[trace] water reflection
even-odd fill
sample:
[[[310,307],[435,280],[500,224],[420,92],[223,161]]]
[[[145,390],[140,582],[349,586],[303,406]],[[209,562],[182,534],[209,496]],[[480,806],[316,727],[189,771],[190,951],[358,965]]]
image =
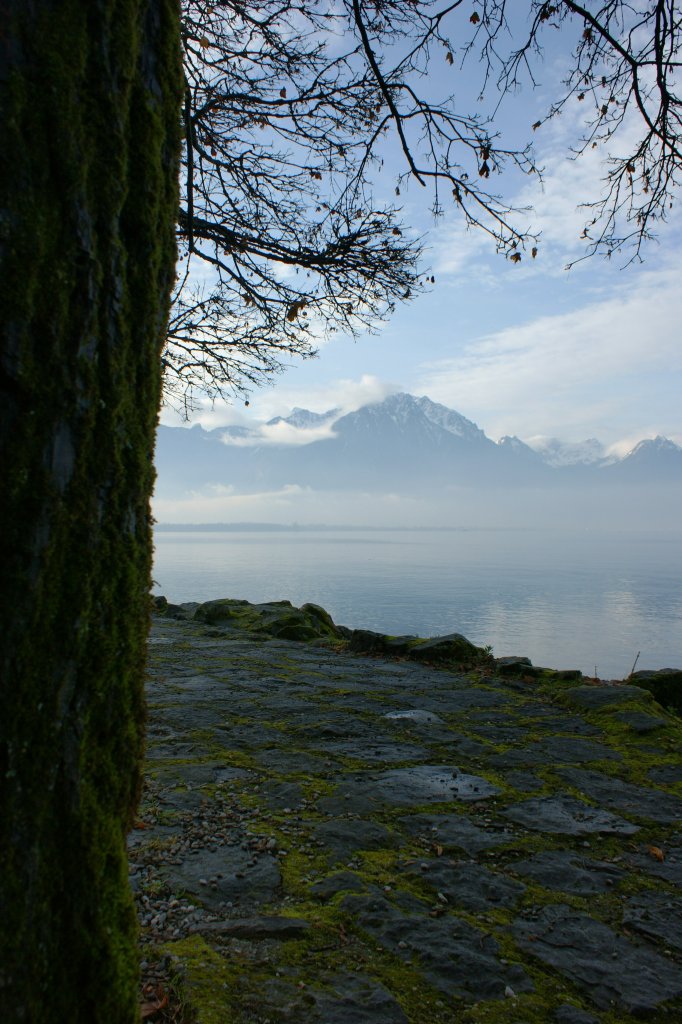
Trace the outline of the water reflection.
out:
[[[535,664],[576,668],[608,678],[622,677],[630,671],[636,652],[641,651],[639,666],[653,668],[682,663],[682,597],[679,590],[682,557],[679,537],[617,536],[545,531],[465,531],[448,533],[415,531],[312,533],[156,533],[155,590],[176,601],[234,597],[257,601],[287,598],[297,605],[310,600],[326,607],[338,623],[396,633],[431,635],[460,631],[478,644],[492,644],[495,654],[527,654]]]

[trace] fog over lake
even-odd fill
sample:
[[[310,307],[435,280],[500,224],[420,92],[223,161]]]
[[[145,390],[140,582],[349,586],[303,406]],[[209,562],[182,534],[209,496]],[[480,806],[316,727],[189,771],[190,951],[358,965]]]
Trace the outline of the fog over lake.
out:
[[[682,666],[682,530],[533,529],[378,530],[340,529],[181,531],[158,529],[155,533],[154,591],[174,602],[230,597],[254,602],[287,599],[297,606],[309,600],[325,607],[338,624],[399,634],[436,635],[459,631],[479,645],[491,644],[495,655],[526,655],[537,665],[578,669],[605,678],[622,678],[629,673],[639,651],[638,669]]]

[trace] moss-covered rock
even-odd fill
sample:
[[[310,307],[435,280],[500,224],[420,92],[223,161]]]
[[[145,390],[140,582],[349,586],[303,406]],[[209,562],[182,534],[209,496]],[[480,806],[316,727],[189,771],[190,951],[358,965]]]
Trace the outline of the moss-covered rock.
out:
[[[196,608],[193,618],[206,624],[234,630],[252,632],[281,639],[306,642],[317,641],[337,641],[351,652],[409,659],[425,663],[467,667],[493,663],[487,649],[477,647],[461,634],[455,633],[439,637],[425,638],[411,635],[395,636],[362,629],[351,629],[336,625],[327,610],[309,602],[296,609],[288,600],[258,604],[236,599],[220,599],[205,602]],[[168,607],[162,606],[159,614],[168,614]]]
[[[659,704],[682,715],[682,670],[665,668],[657,671],[649,671],[643,670],[635,673],[629,677],[629,681],[651,693]]]
[[[462,635],[457,633],[431,638],[421,638],[417,636],[392,636],[367,630],[352,630],[348,642],[348,649],[354,652],[403,658],[433,664],[448,664],[460,666],[473,666],[492,661],[487,651],[474,645]]]
[[[252,604],[245,600],[221,599],[202,603],[195,611],[194,618],[207,624],[232,629],[260,633],[281,639],[300,641],[338,640],[341,636],[328,613],[317,605],[307,604],[298,609],[288,601],[271,602],[260,604]]]

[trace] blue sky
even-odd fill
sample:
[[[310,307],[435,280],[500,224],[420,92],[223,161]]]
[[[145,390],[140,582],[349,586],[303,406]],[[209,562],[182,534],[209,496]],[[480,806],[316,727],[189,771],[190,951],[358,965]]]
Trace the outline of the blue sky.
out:
[[[338,336],[322,345],[317,359],[292,364],[268,388],[252,393],[250,406],[201,403],[191,421],[209,428],[235,422],[249,424],[287,413],[296,405],[320,412],[336,406],[348,411],[397,390],[426,395],[473,419],[493,440],[510,433],[527,440],[543,434],[575,441],[594,436],[621,453],[640,439],[662,434],[682,442],[682,234],[677,209],[643,252],[646,261],[623,268],[624,259],[593,258],[565,271],[565,265],[582,254],[581,233],[585,217],[579,202],[596,197],[604,167],[599,151],[571,161],[568,152],[583,112],[577,104],[562,117],[541,129],[534,140],[545,180],[509,178],[502,183],[511,202],[532,208],[524,217],[541,235],[538,258],[515,265],[494,253],[490,241],[480,233],[465,230],[454,209],[434,224],[421,189],[416,185],[403,193],[405,222],[417,236],[426,234],[425,263],[436,277],[431,292],[400,308],[377,335],[352,340]],[[545,109],[547,90],[539,89],[510,99],[503,108],[501,123],[514,134],[522,134]],[[560,78],[565,57],[557,50],[543,67],[544,82],[550,84]],[[455,69],[458,93],[476,93],[476,67],[464,72]],[[434,89],[444,84],[445,68],[434,68]],[[180,418],[165,409],[161,422],[176,425]]]

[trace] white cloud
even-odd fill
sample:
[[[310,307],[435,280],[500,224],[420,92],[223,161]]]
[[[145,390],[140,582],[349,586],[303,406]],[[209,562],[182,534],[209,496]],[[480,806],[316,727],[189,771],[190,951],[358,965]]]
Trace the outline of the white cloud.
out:
[[[200,425],[207,430],[225,426],[240,426],[263,432],[265,421],[280,416],[287,417],[295,407],[301,407],[320,414],[337,408],[340,416],[366,405],[381,401],[393,393],[402,390],[401,386],[373,375],[364,374],[357,379],[343,378],[302,388],[287,387],[281,382],[275,387],[259,390],[253,394],[248,410],[241,404],[237,406],[221,402],[214,403],[207,399],[200,401],[191,417],[191,423]],[[162,424],[170,426],[186,425],[181,416],[168,409],[163,409],[161,419]],[[261,435],[266,443],[297,443],[292,432],[290,440],[284,441],[284,435],[276,437],[277,431],[270,428]]]
[[[338,413],[318,426],[303,428],[284,422],[259,424],[248,436],[233,435],[226,433],[221,439],[225,445],[236,447],[249,447],[267,445],[279,445],[300,446],[310,444],[316,441],[329,439],[334,436],[333,425],[342,413]]]
[[[263,392],[254,397],[254,404],[262,418],[272,418],[278,415],[288,415],[293,407],[302,407],[311,411],[321,413],[333,409],[338,409],[344,414],[355,410],[365,405],[382,401],[391,394],[401,390],[400,386],[373,375],[364,374],[358,379],[342,378],[303,389],[278,386],[274,392]]]
[[[577,440],[595,434],[610,444],[644,426],[656,433],[679,433],[679,376],[682,366],[679,325],[682,321],[682,294],[679,288],[682,260],[678,256],[663,272],[640,272],[634,285],[632,276],[623,276],[608,298],[593,302],[572,312],[529,320],[472,341],[457,357],[423,365],[417,380],[418,390],[461,411],[484,427],[489,435],[513,433],[523,437],[540,433],[555,434]]]

